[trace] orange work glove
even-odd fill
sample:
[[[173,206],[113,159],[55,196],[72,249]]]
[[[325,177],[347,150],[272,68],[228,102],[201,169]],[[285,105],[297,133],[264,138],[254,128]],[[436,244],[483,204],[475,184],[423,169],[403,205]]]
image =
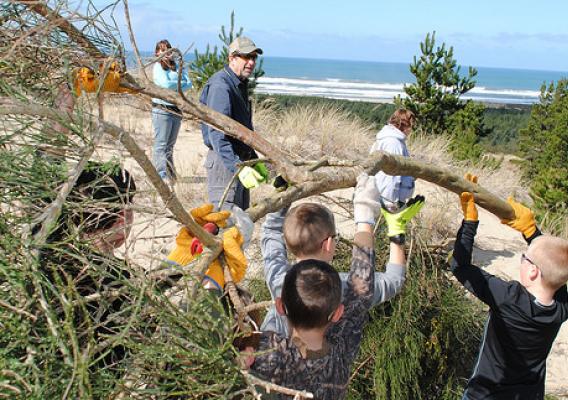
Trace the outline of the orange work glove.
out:
[[[241,281],[245,275],[248,263],[241,247],[244,242],[244,239],[236,227],[232,227],[223,232],[223,245],[224,257],[234,282],[237,283]],[[223,270],[219,261],[220,260],[214,260],[211,264],[205,274],[207,279],[213,281],[220,290],[223,290],[225,283]]]
[[[191,235],[189,231],[186,227],[182,227],[178,233],[176,240],[176,246],[170,253],[167,257],[167,260],[175,263],[181,266],[184,266],[191,262],[199,253],[192,252],[192,245],[195,241],[195,238]]]
[[[97,91],[99,87],[99,79],[91,68],[83,67],[76,72],[74,87],[76,96],[79,97],[83,91],[87,93],[93,93]],[[119,65],[114,61],[109,67],[107,72],[101,89],[103,92],[126,93],[134,93],[134,91],[120,86],[121,75]],[[103,66],[101,63],[99,75],[103,73]]]
[[[190,212],[190,213],[196,222],[202,226],[209,222],[214,223],[218,226],[222,228],[227,225],[227,220],[231,214],[230,211],[226,211],[212,212],[214,208],[213,204],[208,203],[193,209]]]
[[[503,219],[500,221],[504,224],[506,224],[523,234],[525,238],[529,238],[535,234],[536,230],[536,223],[534,215],[532,211],[528,208],[524,206],[520,203],[515,201],[513,197],[510,197],[506,200],[513,209],[515,214],[515,218],[511,220]]]
[[[460,201],[465,222],[466,221],[478,221],[478,212],[477,208],[475,204],[474,197],[473,193],[469,192],[462,192],[460,196]],[[477,176],[467,173],[464,178],[472,183],[477,184],[478,179]]]

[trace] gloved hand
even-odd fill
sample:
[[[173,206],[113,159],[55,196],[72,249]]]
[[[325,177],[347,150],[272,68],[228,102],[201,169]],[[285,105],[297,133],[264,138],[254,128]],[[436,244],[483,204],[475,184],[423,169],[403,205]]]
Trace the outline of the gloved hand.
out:
[[[465,222],[466,221],[478,221],[478,212],[477,208],[475,204],[474,197],[473,193],[469,192],[462,192],[460,195],[460,201]],[[477,184],[478,179],[477,176],[467,173],[464,178],[472,183]]]
[[[238,177],[243,186],[248,189],[255,188],[259,187],[261,183],[265,180],[259,172],[253,168],[248,166],[244,166],[241,170],[238,175]]]
[[[253,165],[253,169],[257,171],[262,177],[263,178],[263,182],[265,182],[268,180],[269,176],[269,171],[266,166],[264,162],[257,162],[257,163]]]
[[[420,211],[424,204],[425,200],[424,196],[418,195],[413,198],[408,200],[400,211],[394,214],[383,208],[381,208],[381,212],[386,221],[388,229],[387,235],[391,241],[401,244],[404,243],[404,236],[406,233],[406,224]]]
[[[167,257],[168,260],[183,266],[190,262],[204,250],[199,240],[192,235],[186,227],[182,227],[178,233],[176,240],[176,246]],[[216,235],[218,232],[218,227],[225,227],[227,224],[227,220],[231,214],[229,211],[212,212],[214,208],[213,204],[208,203],[193,209],[190,212],[195,221],[210,233]]]
[[[354,209],[354,219],[355,223],[366,223],[372,225],[374,225],[377,216],[381,207],[379,201],[380,195],[376,187],[374,177],[369,177],[366,173],[362,173],[357,178],[357,185],[356,185],[353,199]]]
[[[86,67],[82,67],[77,71],[76,71],[74,83],[74,88],[76,96],[79,97],[83,91],[87,93],[93,93],[98,90],[100,82],[94,71],[90,68]],[[101,91],[105,92],[124,93],[132,93],[131,90],[120,86],[121,75],[119,65],[114,61],[109,67],[102,86]],[[101,64],[99,74],[103,73],[103,65]]]
[[[524,206],[520,203],[515,201],[513,197],[510,197],[506,200],[513,209],[515,214],[515,218],[511,220],[503,219],[500,221],[504,224],[506,224],[523,234],[525,238],[529,238],[534,235],[537,229],[536,224],[535,218],[533,212],[528,208]]]
[[[225,210],[216,212],[213,212],[214,208],[214,205],[210,203],[206,203],[199,207],[193,209],[189,212],[193,218],[199,225],[203,226],[208,223],[213,223],[222,228],[226,227],[227,223],[227,219],[230,217],[231,213]]]
[[[189,263],[196,257],[197,253],[192,253],[192,244],[196,238],[190,234],[189,230],[185,227],[182,227],[178,233],[176,237],[176,245],[167,257],[167,261],[168,260],[177,264],[181,266],[185,266]]]
[[[232,227],[223,232],[223,247],[224,257],[234,282],[237,283],[241,281],[245,275],[248,264],[241,247],[244,242],[243,238],[239,231],[236,227]],[[224,273],[219,260],[215,260],[211,264],[205,274],[205,279],[213,282],[218,289],[223,290],[225,285]]]

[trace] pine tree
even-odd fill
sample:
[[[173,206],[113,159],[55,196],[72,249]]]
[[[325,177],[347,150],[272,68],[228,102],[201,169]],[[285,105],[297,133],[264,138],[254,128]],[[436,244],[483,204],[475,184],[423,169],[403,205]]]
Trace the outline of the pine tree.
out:
[[[533,106],[528,126],[520,132],[520,152],[524,159],[523,166],[524,178],[531,180],[531,196],[534,201],[535,209],[542,215],[549,213],[559,215],[563,214],[568,208],[568,80],[564,79],[547,86],[543,85],[541,89],[540,103]]]
[[[469,67],[467,76],[462,76],[453,53],[453,47],[446,48],[446,44],[436,47],[435,32],[427,34],[424,42],[420,43],[421,54],[419,58],[415,56],[413,62],[410,66],[410,71],[416,78],[416,83],[404,86],[405,98],[397,97],[395,103],[414,112],[417,118],[417,129],[428,134],[449,134],[453,137],[452,150],[457,159],[479,160],[482,151],[479,145],[479,138],[489,133],[483,128],[483,118],[484,106],[470,101],[462,101],[460,97],[475,87],[476,68]]]

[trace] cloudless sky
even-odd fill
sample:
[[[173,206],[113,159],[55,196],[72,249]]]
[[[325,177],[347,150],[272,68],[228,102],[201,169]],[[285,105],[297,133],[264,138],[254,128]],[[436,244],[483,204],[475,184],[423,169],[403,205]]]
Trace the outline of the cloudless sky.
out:
[[[568,0],[478,0],[474,2],[455,0],[401,0],[397,1],[373,0],[250,0],[246,1],[206,0],[193,1],[173,0],[129,0],[130,12],[139,47],[143,50],[152,50],[157,40],[166,38],[183,50],[192,43],[201,51],[208,44],[221,44],[217,36],[221,25],[228,25],[231,11],[235,11],[237,27],[244,26],[244,34],[249,36],[270,56],[319,58],[410,63],[419,50],[419,44],[427,33],[435,30],[438,42],[453,46],[458,63],[464,65],[568,71]],[[123,9],[117,8],[114,13],[118,23],[123,24]],[[123,39],[128,44],[128,35],[124,34]],[[96,0],[97,6],[106,3]]]

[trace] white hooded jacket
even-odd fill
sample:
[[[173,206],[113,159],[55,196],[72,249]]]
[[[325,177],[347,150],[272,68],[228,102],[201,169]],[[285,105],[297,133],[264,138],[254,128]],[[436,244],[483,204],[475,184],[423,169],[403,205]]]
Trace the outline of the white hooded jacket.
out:
[[[375,175],[376,186],[383,200],[394,203],[400,202],[404,202],[410,198],[413,194],[415,185],[413,176],[390,176],[381,171]],[[375,143],[371,147],[370,153],[380,150],[390,154],[400,155],[408,158],[410,155],[406,145],[406,134],[401,131],[392,125],[388,124],[383,127],[377,134]]]

